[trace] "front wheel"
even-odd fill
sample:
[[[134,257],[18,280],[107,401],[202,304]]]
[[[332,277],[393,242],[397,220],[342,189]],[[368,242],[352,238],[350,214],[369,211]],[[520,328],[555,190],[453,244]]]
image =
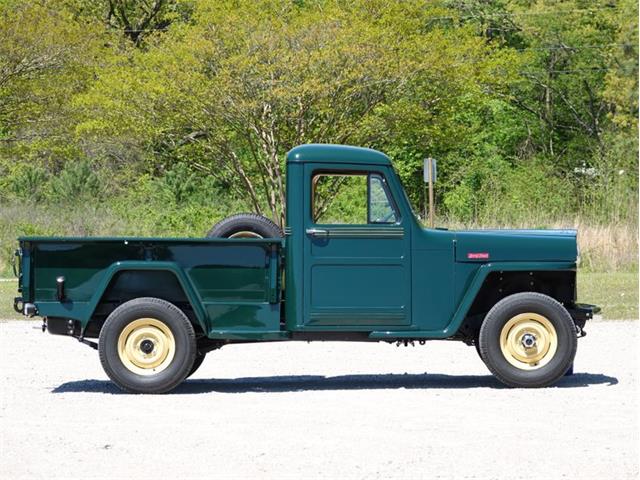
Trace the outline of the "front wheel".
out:
[[[164,393],[174,388],[185,379],[192,369],[196,355],[196,341],[193,326],[183,312],[171,303],[157,298],[138,298],[122,304],[109,315],[101,331],[99,339],[99,355],[103,368],[112,381],[121,389],[133,393]]]
[[[479,352],[482,359],[492,373],[502,382],[509,386],[530,388],[548,386],[556,382],[571,368],[577,350],[577,338],[574,322],[564,307],[553,298],[537,293],[527,292],[512,295],[501,300],[489,311],[480,329],[479,342]]]

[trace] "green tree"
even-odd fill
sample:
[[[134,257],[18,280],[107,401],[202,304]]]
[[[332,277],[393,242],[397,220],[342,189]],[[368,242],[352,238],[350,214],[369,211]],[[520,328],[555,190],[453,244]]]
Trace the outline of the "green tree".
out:
[[[74,138],[75,121],[71,101],[75,95],[93,81],[96,59],[104,52],[102,32],[93,25],[79,25],[57,0],[38,2],[10,2],[0,4],[0,185],[6,181],[11,182],[12,171],[19,176],[27,170],[39,173],[29,179],[40,178],[42,171],[57,173],[66,161],[76,159],[81,151]],[[22,163],[30,164],[31,170],[19,169]]]
[[[141,46],[146,38],[167,30],[171,24],[177,21],[187,21],[191,15],[193,2],[189,0],[63,0],[66,8],[79,18],[102,22],[106,27],[120,33],[137,46]]]
[[[169,200],[174,211],[201,213],[199,205],[214,198],[202,190],[221,192],[235,209],[239,205],[284,221],[284,154],[296,144],[311,142],[351,143],[375,147],[389,153],[414,204],[424,209],[422,161],[426,155],[439,159],[438,201],[441,215],[470,222],[488,221],[498,216],[516,221],[532,209],[553,216],[585,215],[637,223],[637,139],[638,117],[637,4],[632,0],[585,2],[581,0],[440,0],[436,1],[328,0],[126,0],[6,0],[0,4],[0,188],[6,198],[42,203],[76,198],[80,184],[91,178],[88,198],[98,191],[118,205],[153,197],[145,207],[145,215]],[[181,225],[192,230],[210,211],[191,218],[185,213],[166,227],[177,233]]]
[[[276,221],[284,222],[283,154],[299,143],[320,142],[382,144],[379,140],[392,129],[418,142],[416,148],[447,143],[455,129],[448,123],[457,105],[455,93],[462,92],[480,97],[500,85],[509,69],[509,58],[490,48],[469,29],[451,31],[427,27],[434,13],[417,1],[391,5],[382,1],[340,2],[312,2],[299,5],[282,1],[199,3],[189,24],[170,31],[163,42],[135,55],[119,71],[110,66],[92,91],[81,99],[83,106],[94,111],[81,128],[89,134],[127,135],[136,137],[141,151],[150,148],[169,158],[187,157],[194,167],[216,176],[247,197],[257,212],[267,211]]]

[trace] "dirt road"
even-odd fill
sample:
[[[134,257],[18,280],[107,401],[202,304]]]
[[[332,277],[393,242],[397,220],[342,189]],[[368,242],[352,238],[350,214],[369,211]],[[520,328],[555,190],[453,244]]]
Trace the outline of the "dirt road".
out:
[[[472,348],[453,342],[433,342],[423,346],[400,348],[386,344],[293,343],[233,346],[211,353],[197,374],[172,394],[157,396],[122,395],[105,377],[95,351],[71,339],[40,333],[33,322],[0,322],[0,371],[2,383],[0,478],[48,478],[175,479],[188,478],[341,478],[570,479],[625,479],[638,477],[638,322],[591,322],[587,337],[580,340],[574,376],[563,379],[557,387],[537,390],[506,389],[492,378]]]

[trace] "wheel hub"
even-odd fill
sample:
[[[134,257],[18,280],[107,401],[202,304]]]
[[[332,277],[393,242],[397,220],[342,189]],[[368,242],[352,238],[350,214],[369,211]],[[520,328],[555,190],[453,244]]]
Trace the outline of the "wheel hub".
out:
[[[503,356],[511,365],[523,370],[531,370],[540,368],[549,363],[557,351],[558,343],[556,330],[552,323],[545,317],[537,313],[527,312],[513,317],[503,326],[500,337],[500,345]]]
[[[537,338],[536,340],[536,336],[530,333],[527,333],[522,336],[521,344],[526,348],[531,348],[535,347]]]
[[[140,346],[140,350],[145,354],[149,354],[153,351],[154,347],[154,344],[152,340],[146,339],[141,342]]]

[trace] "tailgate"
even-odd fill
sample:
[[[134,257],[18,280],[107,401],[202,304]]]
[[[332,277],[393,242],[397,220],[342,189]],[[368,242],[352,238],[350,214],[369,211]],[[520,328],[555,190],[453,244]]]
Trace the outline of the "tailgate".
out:
[[[18,284],[17,291],[19,295],[15,297],[13,305],[16,312],[31,316],[35,314],[35,309],[25,309],[25,304],[32,302],[31,275],[31,259],[29,242],[19,241],[19,247],[14,253],[12,265],[14,275],[18,280]]]

